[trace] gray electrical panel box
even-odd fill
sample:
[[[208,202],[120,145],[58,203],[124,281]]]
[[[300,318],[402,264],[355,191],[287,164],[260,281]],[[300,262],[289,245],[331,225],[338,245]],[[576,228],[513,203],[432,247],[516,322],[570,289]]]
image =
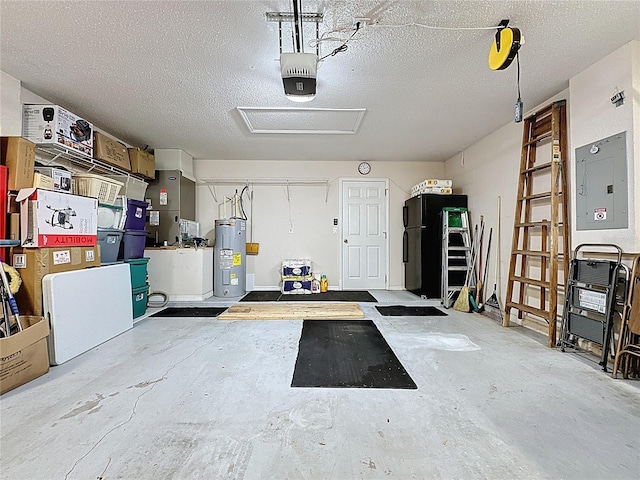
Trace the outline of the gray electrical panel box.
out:
[[[583,146],[576,149],[576,166],[575,171],[576,193],[576,230],[628,229],[628,186],[626,152],[626,131],[595,142]]]

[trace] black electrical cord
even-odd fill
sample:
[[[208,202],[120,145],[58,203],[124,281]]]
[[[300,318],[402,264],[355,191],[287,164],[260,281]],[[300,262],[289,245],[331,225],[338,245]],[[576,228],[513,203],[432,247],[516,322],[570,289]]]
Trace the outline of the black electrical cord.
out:
[[[517,73],[517,85],[518,101],[522,100],[521,99],[520,86],[520,70],[519,57],[519,53],[516,53]]]
[[[519,53],[516,53],[517,71],[517,89],[518,97],[514,109],[514,121],[519,124],[523,118],[523,104],[521,99],[520,86],[520,70],[519,57]]]
[[[334,56],[339,53],[346,51],[348,48],[347,44],[359,30],[360,28],[360,22],[357,22],[356,25],[355,29],[349,38],[340,46],[336,48],[330,53],[320,58],[319,61],[320,61],[330,56]]]
[[[247,192],[248,190],[248,186],[245,185],[245,186],[242,190],[239,197],[240,197],[240,207],[242,215],[242,219],[246,221],[248,218],[244,209],[243,200],[243,196],[246,190]]]

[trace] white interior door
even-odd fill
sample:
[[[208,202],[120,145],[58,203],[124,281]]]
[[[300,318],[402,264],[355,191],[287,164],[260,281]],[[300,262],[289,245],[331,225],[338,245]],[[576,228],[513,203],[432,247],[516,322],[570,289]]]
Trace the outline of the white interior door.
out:
[[[387,273],[387,231],[388,213],[387,180],[371,180],[357,181],[343,180],[341,184],[342,216],[342,288],[348,290],[385,289]]]

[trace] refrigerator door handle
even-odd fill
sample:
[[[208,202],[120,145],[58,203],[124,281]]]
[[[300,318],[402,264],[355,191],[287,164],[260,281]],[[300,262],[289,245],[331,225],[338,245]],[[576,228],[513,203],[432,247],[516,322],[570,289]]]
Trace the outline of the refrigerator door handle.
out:
[[[406,228],[408,225],[408,206],[404,205],[403,208],[403,226]]]
[[[409,259],[408,258],[408,234],[406,230],[405,229],[403,236],[403,263],[408,263]]]

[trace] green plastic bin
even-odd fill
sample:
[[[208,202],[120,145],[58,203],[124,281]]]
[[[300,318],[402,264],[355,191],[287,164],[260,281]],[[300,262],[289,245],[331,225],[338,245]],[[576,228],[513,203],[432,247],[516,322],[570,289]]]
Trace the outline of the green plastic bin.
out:
[[[149,289],[149,285],[145,285],[145,286],[133,289],[132,292],[133,318],[137,318],[145,314],[147,306],[147,302]]]
[[[131,283],[132,289],[140,288],[146,285],[147,281],[147,266],[149,259],[147,256],[142,258],[125,260],[125,262],[129,264],[130,269]]]

